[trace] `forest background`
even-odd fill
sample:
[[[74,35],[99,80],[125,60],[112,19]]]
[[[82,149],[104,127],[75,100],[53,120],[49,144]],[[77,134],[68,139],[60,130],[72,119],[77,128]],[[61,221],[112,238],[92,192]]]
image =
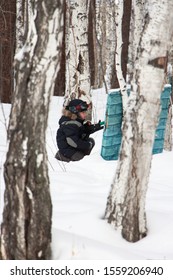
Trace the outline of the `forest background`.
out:
[[[1,59],[0,77],[1,103],[12,102],[12,106],[8,129],[9,148],[4,168],[4,175],[6,187],[3,220],[1,227],[1,259],[44,259],[50,257],[51,227],[52,206],[49,188],[48,163],[45,141],[50,99],[52,94],[64,97],[64,104],[74,98],[80,98],[87,101],[93,109],[91,89],[104,87],[107,93],[112,89],[120,89],[123,102],[122,144],[117,169],[108,198],[105,213],[105,219],[121,232],[122,236],[130,242],[135,242],[147,236],[147,227],[145,209],[145,202],[152,157],[152,149],[160,108],[160,97],[164,84],[171,82],[172,48],[172,36],[173,32],[172,15],[167,17],[168,12],[172,9],[172,1],[162,1],[162,5],[154,1],[144,3],[139,1],[53,1],[22,1],[2,1],[1,8],[1,39],[0,43]],[[170,101],[168,120],[168,134],[166,148],[170,150],[172,146],[171,117],[172,109]],[[127,83],[131,85],[130,98],[127,93]]]

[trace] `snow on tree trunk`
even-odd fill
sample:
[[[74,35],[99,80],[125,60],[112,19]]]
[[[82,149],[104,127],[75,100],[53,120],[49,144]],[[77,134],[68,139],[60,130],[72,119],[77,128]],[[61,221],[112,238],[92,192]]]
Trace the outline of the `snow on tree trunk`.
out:
[[[85,0],[86,1],[81,0],[77,1],[72,1],[70,9],[68,8],[67,12],[69,11],[71,15],[67,15],[69,26],[68,31],[69,33],[66,40],[66,88],[64,105],[66,105],[70,99],[80,98],[88,103],[91,103],[90,84],[89,64],[88,43],[88,21],[89,1]]]
[[[20,52],[15,56],[16,78],[15,98],[12,105],[9,127],[9,147],[6,160],[4,167],[5,189],[4,202],[3,221],[1,227],[1,232],[0,253],[2,259],[13,259],[17,260],[26,259],[50,259],[51,227],[52,207],[49,186],[49,182],[47,162],[47,154],[45,146],[49,103],[59,65],[60,55],[60,49],[62,41],[62,31],[63,21],[62,2],[54,0],[36,1],[32,0],[29,18],[29,28],[27,40]]]
[[[145,2],[144,27],[140,37],[134,71],[134,80],[124,119],[122,130],[123,135],[122,139],[122,143],[118,165],[107,202],[105,217],[112,225],[121,231],[123,237],[130,242],[135,242],[147,235],[147,229],[145,209],[145,202],[151,164],[153,144],[160,111],[160,97],[163,86],[165,68],[167,52],[169,48],[169,44],[173,29],[173,16],[169,14],[173,8],[173,4],[172,0],[159,2],[153,0],[151,5],[149,0]],[[133,1],[134,12],[138,2],[139,1]]]

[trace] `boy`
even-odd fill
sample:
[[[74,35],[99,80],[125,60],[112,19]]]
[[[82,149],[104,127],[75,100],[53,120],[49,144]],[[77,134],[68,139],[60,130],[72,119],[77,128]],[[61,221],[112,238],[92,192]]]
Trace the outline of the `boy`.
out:
[[[89,137],[90,134],[103,128],[100,123],[93,125],[88,122],[84,124],[85,120],[86,120],[88,107],[87,103],[79,99],[75,99],[70,101],[68,105],[63,109],[63,114],[59,121],[59,130],[58,128],[56,139],[59,150],[54,157],[59,160],[68,162],[71,161],[77,161],[81,160],[85,156],[90,154],[95,144],[94,138]]]

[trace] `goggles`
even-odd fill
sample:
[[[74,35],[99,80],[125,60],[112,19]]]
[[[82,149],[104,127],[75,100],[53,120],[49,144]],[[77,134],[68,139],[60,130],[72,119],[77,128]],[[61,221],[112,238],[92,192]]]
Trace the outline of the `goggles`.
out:
[[[89,106],[88,105],[86,102],[82,102],[84,103],[81,103],[75,106],[66,106],[66,109],[72,112],[73,113],[77,113],[85,111],[87,111]]]

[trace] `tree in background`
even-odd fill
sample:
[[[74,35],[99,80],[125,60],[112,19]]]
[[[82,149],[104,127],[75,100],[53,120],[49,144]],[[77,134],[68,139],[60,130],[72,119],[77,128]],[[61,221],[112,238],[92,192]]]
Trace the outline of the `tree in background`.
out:
[[[117,2],[116,13],[116,41],[117,39],[116,48],[115,61],[116,81],[116,85],[115,83],[116,88],[120,88],[122,97],[123,111],[125,111],[127,106],[128,97],[127,90],[127,83],[126,79],[127,73],[128,51],[129,45],[130,21],[131,15],[131,0],[120,0]]]
[[[58,71],[55,83],[54,91],[54,95],[57,96],[64,96],[65,92],[65,81],[66,63],[65,51],[66,37],[66,21],[67,9],[66,1],[64,0],[63,3],[63,12],[64,16],[63,33],[62,49],[61,54],[60,67]]]
[[[51,238],[50,230],[51,222],[51,203],[49,191],[49,183],[47,171],[47,157],[45,149],[45,134],[50,96],[53,90],[55,78],[57,82],[55,89],[57,95],[64,94],[66,82],[66,91],[65,102],[75,97],[91,102],[90,85],[95,88],[102,87],[104,82],[107,89],[120,87],[122,92],[126,88],[126,83],[130,14],[132,15],[130,36],[129,77],[132,86],[130,99],[125,103],[124,118],[122,147],[117,170],[107,204],[105,216],[111,224],[120,229],[124,237],[130,241],[136,241],[146,235],[145,201],[151,160],[151,152],[155,129],[159,112],[159,104],[164,71],[166,53],[168,46],[164,49],[162,45],[170,40],[163,31],[169,23],[164,20],[172,20],[166,17],[170,10],[166,10],[168,0],[160,4],[153,0],[151,9],[149,9],[150,1],[145,2],[134,0],[131,13],[131,0],[117,1],[118,6],[115,5],[115,1],[65,1],[58,5],[56,1],[33,1],[17,0],[17,13],[16,54],[15,62],[16,78],[16,86],[12,108],[8,134],[10,141],[9,149],[5,166],[5,177],[6,187],[1,242],[1,258],[6,259],[10,258],[19,259],[48,258]],[[1,6],[3,12],[1,20],[2,26],[6,27],[8,7]],[[63,41],[64,54],[60,52],[62,33],[64,34]],[[158,14],[158,23],[154,17],[153,8]],[[3,51],[3,43],[6,39],[0,40],[0,50]],[[14,42],[10,54],[11,62],[14,52]],[[88,38],[93,39],[88,52]],[[90,57],[90,73],[95,76],[90,78],[88,57]],[[5,72],[7,77],[11,69]],[[1,63],[0,73],[2,73],[2,65]],[[90,6],[90,19],[88,14]],[[51,27],[53,31],[49,34]],[[7,3],[14,3],[16,0]]]
[[[102,54],[101,58],[103,62],[102,65],[104,65],[103,73],[104,75],[104,84],[106,89],[106,93],[108,90],[116,87],[115,80],[115,73],[116,69],[115,64],[115,58],[117,41],[116,34],[116,27],[117,29],[116,22],[116,14],[117,6],[115,2],[116,1],[105,1],[104,5],[103,10],[105,17],[105,21],[106,31],[104,40],[106,44],[104,54],[102,51],[102,46],[100,43],[101,53]]]
[[[45,144],[45,133],[47,125],[48,113],[50,98],[52,93],[57,72],[59,68],[60,56],[60,52],[62,41],[63,19],[63,1],[50,0],[34,1],[30,1],[31,8],[28,9],[28,26],[27,39],[23,47],[15,56],[16,84],[10,119],[8,135],[9,139],[9,147],[6,160],[4,167],[5,189],[4,202],[3,221],[1,227],[1,236],[0,249],[1,259],[13,259],[17,260],[26,259],[50,259],[51,227],[52,208],[49,187],[49,183],[47,163],[47,154]]]
[[[94,0],[90,2],[88,18],[88,38],[89,56],[89,61],[90,73],[91,85],[94,89],[98,88],[98,74],[99,70],[98,63],[98,51],[97,42],[96,23],[96,1]]]
[[[96,89],[105,86],[107,89],[120,87],[119,85],[115,69],[116,37],[116,29],[115,18],[116,4],[114,0],[108,1],[103,0],[97,1],[89,1],[87,4],[82,1],[82,6],[86,14],[85,20],[83,21],[84,17],[78,18],[75,24],[74,23],[76,19],[74,14],[79,7],[80,2],[78,0],[76,6],[74,1],[65,0],[63,5],[64,11],[63,40],[63,44],[60,64],[60,68],[57,74],[54,91],[54,95],[61,96],[65,96],[65,91],[69,86],[69,71],[67,66],[71,64],[70,59],[68,55],[70,48],[74,47],[74,41],[72,44],[68,42],[69,38],[74,40],[73,36],[69,37],[69,31],[74,34],[73,29],[80,36],[76,36],[75,43],[79,41],[79,44],[75,46],[81,49],[80,42],[85,41],[82,47],[89,50],[85,51],[87,59],[86,67],[89,67],[89,85]],[[1,51],[0,56],[5,63],[1,64],[0,71],[4,71],[1,75],[1,95],[5,96],[0,100],[3,102],[11,102],[11,96],[13,92],[13,81],[14,77],[12,63],[13,63],[15,44],[16,46],[16,53],[19,46],[25,42],[26,36],[28,30],[27,21],[27,11],[30,1],[20,0],[14,0],[12,1],[3,1],[2,10],[5,16],[0,20],[8,23],[8,28],[5,28],[5,40],[0,40]],[[126,39],[129,39],[126,35],[129,31],[126,25],[124,29],[124,24],[128,24],[129,20],[127,13],[130,0],[125,0],[123,19],[124,18],[122,37],[123,35],[122,54],[122,61],[127,60],[127,56],[124,52],[126,44]],[[81,22],[87,31],[82,34],[79,33],[81,28],[78,29],[78,25],[82,27]],[[81,76],[77,70],[72,81],[74,82],[77,76]],[[17,20],[15,26],[15,12],[17,8]],[[123,70],[126,66],[126,63],[123,63]],[[9,23],[12,18],[13,24]],[[10,58],[11,64],[7,63]],[[66,88],[66,82],[68,82],[68,86]],[[71,72],[72,78],[74,74]],[[83,78],[81,78],[82,84],[83,82]],[[9,87],[6,85],[8,81]],[[11,38],[9,41],[9,34]]]
[[[107,44],[106,42],[107,36],[107,32],[108,32],[107,28],[108,12],[107,4],[108,4],[106,0],[101,0],[97,2],[96,3],[95,15],[96,21],[95,19],[96,27],[96,34],[98,50],[98,62],[97,60],[98,66],[98,78],[97,76],[98,82],[98,87],[101,88],[104,86],[102,85],[106,85],[105,81],[106,67],[107,63],[106,62],[106,53],[107,47],[106,49]]]
[[[15,47],[15,25],[16,15],[15,17],[16,11],[16,0],[1,0],[0,3],[0,102],[6,103],[10,103],[11,101],[14,85],[13,81],[14,79],[13,66],[13,62]]]
[[[152,0],[152,7],[149,0],[142,3],[139,1],[133,0],[134,18],[137,17],[143,18],[143,24],[139,33],[134,31],[134,37],[136,50],[134,59],[134,71],[131,92],[124,116],[124,120],[122,130],[123,135],[121,149],[115,176],[107,202],[105,217],[109,223],[121,231],[123,237],[130,242],[135,242],[147,235],[147,229],[145,209],[145,201],[148,183],[152,157],[152,151],[157,123],[160,111],[160,97],[164,82],[167,57],[167,52],[169,51],[171,38],[173,34],[173,15],[169,13],[173,8],[173,4],[172,0],[166,0],[161,3],[156,0]],[[136,22],[136,26],[139,24]]]
[[[165,132],[164,143],[164,149],[168,151],[172,151],[172,144],[173,146],[172,137],[172,111],[173,93],[173,70],[172,72],[173,66],[173,41],[172,39],[172,44],[170,52],[168,55],[168,59],[167,76],[167,83],[171,84],[172,88],[172,90],[170,100],[170,104],[168,110],[168,115]]]
[[[15,53],[19,53],[17,52],[23,47],[26,40],[29,27],[28,25],[29,23],[28,14],[29,16],[29,11],[31,8],[31,4],[29,1],[25,0],[16,0],[16,17],[15,34],[16,34],[15,41]]]
[[[96,40],[95,57],[97,61],[95,75],[95,83],[97,86],[97,88],[102,88],[104,85],[107,93],[110,88],[113,88],[115,85],[115,63],[116,41],[116,24],[115,17],[116,5],[115,1],[99,0],[101,1],[96,1],[94,17],[95,25],[95,34]]]
[[[101,0],[96,6],[96,29],[98,46],[100,54],[98,63],[100,71],[99,78],[98,87],[103,87],[103,82],[107,93],[111,89],[120,88],[124,101],[124,107],[127,102],[126,80],[127,68],[128,55],[129,39],[130,26],[131,10],[131,0],[126,0],[113,1],[109,1]]]
[[[67,5],[67,10],[68,14],[66,23],[67,23],[68,32],[66,34],[66,82],[65,99],[64,104],[67,105],[68,101],[72,99],[79,98],[85,101],[89,104],[91,103],[91,95],[90,90],[91,86],[90,81],[89,65],[88,42],[88,23],[89,1],[85,0],[86,1],[81,0],[77,1],[72,1],[72,3],[68,2]]]

